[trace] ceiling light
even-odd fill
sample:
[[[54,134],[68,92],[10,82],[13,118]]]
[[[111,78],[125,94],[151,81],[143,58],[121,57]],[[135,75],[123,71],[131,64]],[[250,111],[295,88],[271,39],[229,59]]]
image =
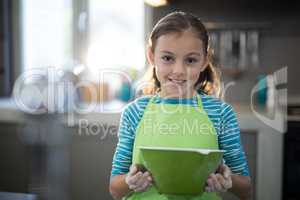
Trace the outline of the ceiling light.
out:
[[[167,0],[145,0],[145,3],[153,7],[158,7],[167,5],[168,1],[167,3]]]

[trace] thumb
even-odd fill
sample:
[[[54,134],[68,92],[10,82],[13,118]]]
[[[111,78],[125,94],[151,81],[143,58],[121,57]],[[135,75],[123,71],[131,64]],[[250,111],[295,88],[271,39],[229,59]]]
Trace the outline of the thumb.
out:
[[[130,169],[128,175],[131,176],[132,176],[137,173],[138,169],[136,165],[134,164],[130,166]]]
[[[229,179],[231,175],[231,171],[229,167],[227,165],[223,164],[222,167],[222,173],[225,179]]]

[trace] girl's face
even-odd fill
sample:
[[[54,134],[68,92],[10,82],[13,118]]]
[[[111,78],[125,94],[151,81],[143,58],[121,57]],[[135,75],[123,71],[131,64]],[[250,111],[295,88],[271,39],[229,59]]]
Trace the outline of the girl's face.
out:
[[[193,31],[185,31],[181,33],[172,33],[160,36],[157,41],[154,51],[148,50],[147,54],[150,64],[155,67],[156,71],[156,75],[161,85],[161,97],[184,98],[189,98],[195,95],[195,91],[194,86],[198,79],[200,74],[205,68],[207,65],[207,60],[206,55],[204,52],[202,41],[194,35]]]

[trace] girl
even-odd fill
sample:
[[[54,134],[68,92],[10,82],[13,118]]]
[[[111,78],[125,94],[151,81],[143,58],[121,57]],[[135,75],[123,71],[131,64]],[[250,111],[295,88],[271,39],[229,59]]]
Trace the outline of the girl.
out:
[[[219,193],[229,190],[241,199],[249,198],[251,187],[247,163],[240,139],[240,132],[237,120],[231,106],[209,95],[219,91],[219,82],[217,74],[209,59],[208,38],[208,33],[201,21],[195,16],[182,12],[173,12],[160,20],[155,26],[150,36],[147,51],[147,58],[153,69],[154,95],[138,98],[124,109],[121,119],[119,133],[119,141],[115,153],[113,161],[110,185],[110,193],[115,198],[152,200],[173,199],[188,199],[187,197],[162,194],[158,193],[153,184],[151,173],[142,169],[137,164],[144,163],[136,146],[140,145],[145,146],[181,147],[194,148],[217,148],[225,150],[224,157],[225,163],[220,165],[216,173],[210,174],[206,183],[205,192],[201,196],[188,197],[189,199],[198,200],[203,199],[207,200],[220,199]],[[172,122],[182,126],[182,121],[189,122],[195,119],[209,127],[213,134],[184,133],[182,128],[174,129],[171,134],[158,134],[159,130],[153,124],[163,124],[168,126]]]

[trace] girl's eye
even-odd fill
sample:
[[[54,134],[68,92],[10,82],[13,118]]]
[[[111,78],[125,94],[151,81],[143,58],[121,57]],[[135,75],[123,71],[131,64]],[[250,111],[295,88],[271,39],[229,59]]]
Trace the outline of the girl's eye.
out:
[[[162,60],[166,62],[170,62],[173,61],[173,57],[166,55],[164,56],[162,56]]]
[[[194,63],[198,62],[198,60],[194,58],[187,58],[186,61],[186,63],[190,65],[190,64],[194,64]]]

